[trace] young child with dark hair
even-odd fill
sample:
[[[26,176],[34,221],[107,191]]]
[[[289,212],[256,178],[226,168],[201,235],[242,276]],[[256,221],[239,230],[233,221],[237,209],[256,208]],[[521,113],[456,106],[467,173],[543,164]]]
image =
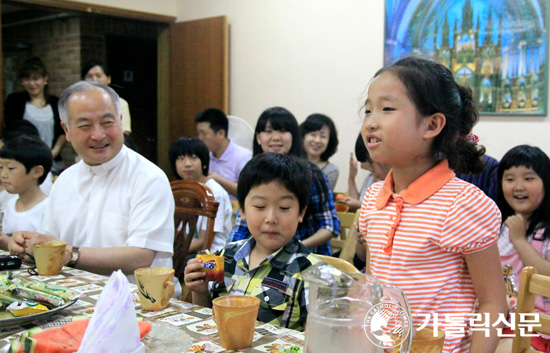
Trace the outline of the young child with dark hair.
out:
[[[367,270],[383,283],[396,285],[404,291],[409,301],[414,325],[427,324],[445,330],[444,352],[494,352],[499,340],[496,328],[504,326],[497,320],[500,313],[507,313],[505,294],[497,242],[501,220],[501,214],[494,202],[475,186],[455,177],[455,172],[476,173],[483,169],[481,157],[485,151],[470,134],[478,119],[471,90],[456,83],[451,71],[440,63],[409,56],[379,70],[369,85],[361,133],[371,158],[376,162],[389,164],[392,168],[383,183],[375,183],[367,190],[361,206],[360,228],[367,245]],[[490,322],[486,331],[469,330],[471,322],[483,326],[485,318]],[[474,312],[476,299],[480,302],[477,311],[482,321],[470,316]]]
[[[535,267],[540,274],[550,276],[550,193],[545,191],[550,187],[550,159],[540,148],[526,145],[520,145],[513,148],[506,153],[499,164],[497,173],[498,177],[497,203],[502,213],[502,224],[500,236],[498,242],[502,266],[511,266],[513,275],[512,293],[506,294],[516,295],[520,285],[521,270],[526,266]],[[531,345],[539,351],[544,352],[550,352],[550,341],[548,336],[537,336],[531,338]],[[544,314],[550,314],[550,300],[536,295],[535,302],[535,311]],[[512,338],[502,338],[497,352],[511,352]],[[510,305],[510,310],[516,309],[514,305]]]
[[[40,188],[51,168],[53,160],[50,148],[38,137],[26,136],[20,136],[7,142],[0,151],[0,178],[5,189],[9,193],[19,195],[7,202],[2,223],[2,231],[0,235],[0,248],[6,250],[10,235],[18,231],[38,231],[44,214],[48,206],[47,197]]]
[[[173,173],[176,178],[186,180],[194,180],[202,183],[209,187],[214,195],[215,199],[219,204],[214,225],[214,236],[210,250],[213,253],[221,249],[226,245],[228,237],[232,227],[231,222],[232,212],[232,208],[228,194],[224,188],[213,179],[207,177],[209,169],[209,151],[205,144],[197,137],[182,137],[175,141],[170,148],[169,153],[169,159],[171,168]],[[204,242],[206,235],[206,219],[200,216],[197,222],[197,233],[190,246],[189,253],[195,253],[200,250]]]
[[[320,260],[305,247],[295,235],[298,225],[302,221],[310,198],[311,176],[306,160],[287,154],[265,152],[256,156],[247,163],[240,174],[237,192],[243,219],[247,220],[247,226],[252,236],[251,238],[228,244],[220,255],[225,256],[225,279],[223,283],[214,283],[209,287],[204,278],[206,273],[198,271],[204,267],[200,259],[191,259],[185,269],[185,284],[192,292],[193,303],[208,307],[212,306],[211,299],[227,295],[251,295],[260,299],[260,306],[258,316],[259,321],[303,331],[307,316],[307,291],[302,276],[302,272]]]

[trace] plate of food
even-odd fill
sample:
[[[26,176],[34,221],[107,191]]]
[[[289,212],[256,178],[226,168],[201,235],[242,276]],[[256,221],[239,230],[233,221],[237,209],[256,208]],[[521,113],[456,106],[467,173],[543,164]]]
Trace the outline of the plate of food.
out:
[[[4,274],[0,274],[0,302],[3,306],[0,310],[0,327],[18,326],[56,314],[74,304],[79,298],[81,294],[69,288],[53,285],[36,281],[29,280],[18,276],[8,273]]]

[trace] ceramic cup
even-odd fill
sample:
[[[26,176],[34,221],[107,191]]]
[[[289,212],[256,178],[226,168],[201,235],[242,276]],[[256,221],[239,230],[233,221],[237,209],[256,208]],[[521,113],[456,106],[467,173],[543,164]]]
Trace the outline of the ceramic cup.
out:
[[[250,348],[252,344],[254,333],[254,329],[258,313],[260,301],[259,298],[243,295],[230,295],[217,298],[212,301],[213,306],[212,308],[214,320],[216,323],[222,347],[229,350],[236,350]]]
[[[72,255],[70,250],[66,248],[66,242],[59,240],[52,240],[48,241],[33,244],[33,251],[38,274],[44,276],[49,276],[58,275],[62,269],[65,258],[65,253],[69,252],[69,259]]]
[[[175,290],[173,282],[174,272],[175,272],[173,268],[163,267],[149,267],[145,268],[141,268],[134,271],[140,300],[142,309],[146,311],[158,311],[167,307],[170,299],[173,295]]]

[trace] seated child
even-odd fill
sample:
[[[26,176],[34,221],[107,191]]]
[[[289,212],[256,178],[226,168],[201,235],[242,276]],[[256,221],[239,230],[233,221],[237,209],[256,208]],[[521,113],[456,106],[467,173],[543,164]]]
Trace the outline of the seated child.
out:
[[[356,162],[352,152],[350,156],[350,169],[348,181],[348,196],[345,200],[345,202],[349,207],[349,212],[353,212],[360,208],[365,192],[373,183],[384,180],[391,168],[391,165],[376,162],[372,160],[362,138],[361,134],[359,134],[355,145],[355,155],[357,159]],[[369,171],[369,173],[365,178],[360,191],[358,191],[355,179],[357,175],[357,161],[360,162],[360,167],[365,170]]]
[[[520,285],[521,272],[524,266],[534,266],[541,275],[550,275],[550,197],[546,191],[550,184],[550,159],[540,148],[526,145],[519,145],[508,151],[502,159],[498,167],[498,174],[497,204],[502,213],[502,225],[498,243],[502,266],[509,266],[509,295],[516,296]],[[550,341],[549,336],[532,336],[531,345],[539,351],[550,352]],[[550,301],[538,295],[535,300],[535,311],[544,314],[550,314]],[[511,352],[512,338],[501,338],[497,352]],[[515,305],[509,305],[510,312],[515,312]],[[505,328],[504,333],[508,334],[512,333],[509,328]]]
[[[320,260],[307,249],[295,236],[298,225],[302,221],[310,198],[311,182],[311,175],[306,161],[288,154],[270,153],[263,153],[256,156],[246,164],[240,174],[237,191],[239,204],[252,237],[247,239],[228,244],[220,254],[225,257],[225,283],[214,283],[209,286],[204,279],[206,273],[198,271],[204,267],[200,259],[191,259],[185,269],[185,284],[192,293],[193,303],[208,307],[212,306],[211,299],[227,295],[250,295],[260,298],[260,306],[257,320],[297,330],[303,330],[307,316],[307,294],[301,272]]]
[[[47,196],[40,190],[40,185],[46,178],[51,168],[53,160],[50,148],[39,138],[30,136],[20,136],[6,143],[0,151],[0,177],[5,190],[11,194],[18,194],[18,198],[8,199],[2,223],[2,232],[0,232],[0,248],[7,250],[10,235],[17,231],[38,231],[44,214],[48,206]]]
[[[232,215],[232,208],[227,191],[213,179],[207,177],[209,170],[209,152],[207,147],[201,140],[196,137],[182,137],[174,142],[169,151],[169,155],[170,165],[176,178],[186,180],[194,180],[203,183],[210,188],[216,200],[219,204],[214,226],[214,236],[211,248],[209,250],[213,253],[221,249],[226,245],[228,237],[232,227],[231,221]],[[197,232],[190,246],[189,253],[195,253],[202,249],[206,235],[206,219],[200,215],[197,222]]]

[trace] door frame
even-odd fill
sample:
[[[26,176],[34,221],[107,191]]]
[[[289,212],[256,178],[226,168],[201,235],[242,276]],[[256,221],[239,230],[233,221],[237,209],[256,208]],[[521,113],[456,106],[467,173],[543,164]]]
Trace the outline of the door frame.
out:
[[[157,54],[158,58],[157,73],[157,158],[158,164],[165,172],[169,172],[169,166],[162,162],[161,153],[167,152],[167,148],[162,146],[163,136],[167,136],[169,129],[169,95],[165,94],[161,94],[161,92],[169,92],[169,72],[170,44],[169,40],[170,34],[170,24],[176,23],[176,17],[149,13],[82,2],[51,0],[10,0],[10,2],[24,4],[46,7],[63,11],[73,11],[100,15],[117,17],[125,19],[140,20],[158,23],[160,25],[166,25],[165,28],[159,28],[157,39]],[[0,55],[0,97],[4,97],[3,74],[3,55]],[[3,125],[3,99],[0,99],[0,133]],[[2,45],[2,41],[1,18],[0,21],[0,48]]]

